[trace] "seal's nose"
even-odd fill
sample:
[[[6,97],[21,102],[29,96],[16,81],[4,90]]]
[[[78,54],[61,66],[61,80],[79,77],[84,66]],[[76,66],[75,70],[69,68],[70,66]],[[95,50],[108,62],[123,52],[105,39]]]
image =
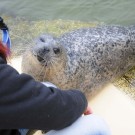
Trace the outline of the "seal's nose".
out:
[[[49,48],[43,48],[42,51],[45,55],[47,53],[51,51],[50,50]]]
[[[37,55],[38,62],[39,60],[40,62],[44,60],[44,56],[51,51],[50,50],[49,48],[40,48],[42,49],[38,50]]]
[[[38,53],[40,56],[44,56],[46,54],[50,52],[50,49],[45,47],[43,48],[41,48],[38,52]]]
[[[44,60],[41,56],[37,55],[37,59],[40,63],[41,62]]]

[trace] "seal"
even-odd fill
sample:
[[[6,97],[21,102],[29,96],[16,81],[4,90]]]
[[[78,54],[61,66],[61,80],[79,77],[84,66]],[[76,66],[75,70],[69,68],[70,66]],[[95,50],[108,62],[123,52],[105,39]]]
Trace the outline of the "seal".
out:
[[[113,26],[107,25],[109,26],[100,26],[92,28],[83,28],[71,31],[66,33],[59,37],[55,37],[50,34],[44,34],[40,36],[33,42],[34,46],[28,49],[25,53],[23,57],[22,64],[22,72],[29,74],[39,81],[47,81],[51,82],[60,88],[65,90],[68,89],[78,89],[85,93],[88,99],[93,96],[105,86],[109,83],[120,77],[126,73],[130,69],[135,65],[135,26]]]

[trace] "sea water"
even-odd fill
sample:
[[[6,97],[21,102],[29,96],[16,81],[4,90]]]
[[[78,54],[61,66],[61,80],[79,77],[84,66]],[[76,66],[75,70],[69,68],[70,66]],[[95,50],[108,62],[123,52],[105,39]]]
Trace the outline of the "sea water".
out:
[[[99,22],[103,22],[107,24],[119,24],[126,25],[135,24],[135,0],[0,0],[0,14],[4,14],[14,16],[18,16],[22,17],[22,16],[31,20],[55,20],[59,19],[66,20],[76,20],[90,22],[95,21]]]

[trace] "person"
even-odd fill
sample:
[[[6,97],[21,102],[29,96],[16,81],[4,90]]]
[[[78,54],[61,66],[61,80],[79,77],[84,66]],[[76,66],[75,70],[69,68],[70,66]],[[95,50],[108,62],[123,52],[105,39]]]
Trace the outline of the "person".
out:
[[[51,130],[57,131],[72,126],[73,123],[84,114],[86,115],[91,114],[91,110],[88,106],[88,103],[86,98],[82,92],[78,90],[73,90],[73,89],[65,91],[55,87],[53,85],[47,86],[47,83],[42,83],[35,80],[29,75],[23,73],[19,74],[14,68],[7,64],[7,57],[10,51],[9,47],[4,45],[0,40],[0,135],[21,135],[25,134],[19,129],[36,129],[48,131],[53,131]],[[50,134],[54,134],[49,132],[48,132]]]

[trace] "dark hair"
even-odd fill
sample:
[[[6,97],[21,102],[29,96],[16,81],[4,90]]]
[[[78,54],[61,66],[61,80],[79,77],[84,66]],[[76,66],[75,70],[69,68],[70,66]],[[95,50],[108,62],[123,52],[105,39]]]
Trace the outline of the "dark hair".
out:
[[[6,46],[5,47],[1,41],[0,42],[0,55],[5,61],[7,57],[8,48]]]

